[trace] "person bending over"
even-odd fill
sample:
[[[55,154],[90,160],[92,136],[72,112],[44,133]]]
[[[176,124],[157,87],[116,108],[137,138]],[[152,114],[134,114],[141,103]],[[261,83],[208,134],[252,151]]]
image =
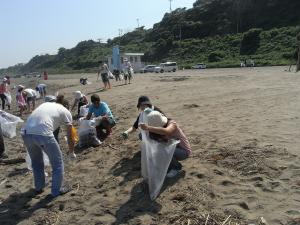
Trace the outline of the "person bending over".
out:
[[[69,191],[68,188],[62,186],[64,174],[64,167],[63,156],[59,145],[55,138],[53,133],[60,125],[64,124],[67,128],[67,137],[69,150],[68,155],[73,158],[75,158],[74,149],[74,142],[71,135],[72,127],[72,115],[63,105],[52,102],[46,102],[37,107],[28,118],[22,130],[22,137],[32,162],[35,189],[37,194],[41,193],[45,187],[45,178],[43,156],[43,151],[48,155],[52,170],[52,182],[51,193],[54,198]]]

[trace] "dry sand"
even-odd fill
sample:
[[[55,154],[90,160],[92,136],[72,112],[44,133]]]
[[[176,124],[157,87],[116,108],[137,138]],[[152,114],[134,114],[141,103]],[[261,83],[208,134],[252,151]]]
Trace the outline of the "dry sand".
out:
[[[300,167],[299,163],[300,125],[300,74],[284,72],[284,67],[262,68],[188,70],[162,74],[136,74],[132,84],[126,86],[113,81],[113,88],[108,91],[100,92],[101,83],[96,81],[96,75],[89,74],[90,85],[83,86],[79,84],[80,75],[51,75],[47,83],[52,94],[58,90],[65,93],[70,100],[72,91],[80,90],[86,94],[98,93],[103,101],[109,104],[118,120],[112,136],[99,147],[77,150],[77,162],[66,162],[65,181],[73,186],[73,191],[52,201],[47,201],[46,195],[50,193],[50,187],[40,196],[32,197],[33,178],[31,173],[26,170],[26,164],[17,158],[24,158],[25,154],[20,136],[11,140],[5,139],[7,152],[11,158],[0,164],[0,224],[49,224],[53,225],[68,224],[206,224],[221,224],[229,217],[226,224],[259,224],[260,218],[264,217],[269,224],[300,224]],[[139,143],[136,133],[125,141],[121,140],[120,133],[132,125],[138,113],[136,109],[137,98],[141,95],[148,95],[154,104],[159,107],[170,117],[175,119],[181,126],[190,140],[193,150],[192,156],[183,162],[185,172],[175,179],[167,179],[160,195],[153,203],[141,188]],[[61,149],[66,152],[67,148],[61,132]],[[33,88],[37,81],[25,81]],[[17,84],[22,83],[21,79],[13,81]]]

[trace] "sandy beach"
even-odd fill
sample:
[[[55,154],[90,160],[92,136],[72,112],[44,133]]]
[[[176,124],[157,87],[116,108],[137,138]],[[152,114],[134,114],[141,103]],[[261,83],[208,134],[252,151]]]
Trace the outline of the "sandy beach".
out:
[[[50,75],[49,80],[42,82],[48,85],[48,93],[53,94],[58,91],[65,94],[68,100],[72,101],[72,92],[78,90],[89,96],[94,93],[99,93],[101,100],[109,104],[118,121],[111,137],[97,148],[76,149],[77,161],[65,161],[65,182],[72,186],[72,191],[51,201],[45,197],[50,193],[49,185],[44,193],[38,196],[32,196],[33,178],[24,161],[25,150],[19,133],[13,140],[5,138],[6,152],[9,156],[8,160],[0,161],[0,225],[32,224],[50,225],[67,224],[83,225],[94,224],[191,224],[259,224],[262,216],[270,225],[276,224],[293,225],[300,224],[300,167],[299,163],[300,151],[300,74],[286,72],[287,67],[268,67],[262,68],[209,69],[203,70],[187,70],[161,74],[135,74],[133,83],[129,85],[112,81],[113,89],[102,92],[102,83],[96,80],[96,74]],[[155,201],[151,201],[148,194],[143,191],[140,170],[140,142],[136,134],[130,136],[128,140],[123,140],[119,135],[133,124],[138,114],[136,106],[139,95],[148,95],[154,105],[162,109],[168,117],[174,118],[186,134],[192,145],[193,152],[190,158],[182,162],[184,173],[174,179],[166,179],[160,195]],[[12,86],[25,83],[28,87],[34,88],[38,81],[33,78],[23,79],[13,79]],[[61,131],[60,142],[62,151],[66,154],[67,146],[64,137],[65,133]],[[82,86],[79,82],[80,76],[87,76],[91,84]],[[49,176],[47,181],[51,181],[51,169],[48,167]],[[15,104],[11,112],[16,113]],[[44,101],[38,100],[39,105]]]

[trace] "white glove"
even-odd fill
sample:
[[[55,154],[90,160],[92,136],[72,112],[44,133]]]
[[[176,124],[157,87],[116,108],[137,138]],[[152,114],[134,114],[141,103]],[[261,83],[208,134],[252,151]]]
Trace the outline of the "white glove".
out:
[[[71,160],[75,160],[76,158],[76,154],[73,152],[68,154],[68,158]]]

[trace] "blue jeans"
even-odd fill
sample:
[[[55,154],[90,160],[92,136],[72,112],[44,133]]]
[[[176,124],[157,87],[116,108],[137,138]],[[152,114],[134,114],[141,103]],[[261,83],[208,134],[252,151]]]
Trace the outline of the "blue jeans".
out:
[[[32,166],[34,178],[35,188],[37,191],[42,190],[45,186],[44,162],[43,159],[43,151],[48,155],[49,159],[52,169],[52,185],[51,192],[53,196],[58,196],[60,193],[60,189],[62,185],[64,173],[64,169],[63,158],[62,153],[58,144],[54,136],[45,136],[29,134],[25,134],[22,136],[25,145],[30,156],[32,162]]]
[[[173,157],[169,166],[168,171],[168,173],[171,169],[180,170],[182,169],[182,164],[178,161],[181,161],[187,159],[189,155],[188,156],[188,152],[184,149],[180,147],[179,148],[178,144],[174,152]]]

